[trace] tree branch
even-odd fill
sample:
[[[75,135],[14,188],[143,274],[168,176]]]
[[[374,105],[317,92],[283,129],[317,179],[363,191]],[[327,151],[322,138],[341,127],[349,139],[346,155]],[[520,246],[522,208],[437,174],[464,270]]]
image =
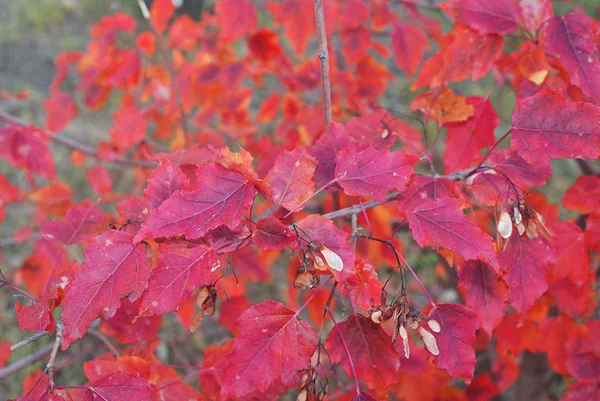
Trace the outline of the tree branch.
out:
[[[323,107],[325,119],[325,125],[327,126],[332,120],[331,92],[329,70],[329,59],[328,50],[323,7],[322,0],[314,0],[315,19],[319,44],[319,55],[323,92]]]
[[[102,162],[117,164],[130,167],[153,168],[157,166],[158,162],[152,161],[134,160],[122,157],[116,157],[111,160],[104,160],[99,158],[94,148],[81,143],[74,139],[61,135],[49,135],[49,139],[55,143],[66,147],[72,150],[76,150],[93,157]],[[0,110],[0,118],[12,123],[24,126],[28,126],[33,125],[19,118]]]
[[[21,370],[38,361],[45,358],[49,354],[51,353],[54,346],[55,345],[51,343],[46,345],[33,353],[22,359],[17,361],[16,362],[1,369],[0,370],[0,380],[16,372]]]

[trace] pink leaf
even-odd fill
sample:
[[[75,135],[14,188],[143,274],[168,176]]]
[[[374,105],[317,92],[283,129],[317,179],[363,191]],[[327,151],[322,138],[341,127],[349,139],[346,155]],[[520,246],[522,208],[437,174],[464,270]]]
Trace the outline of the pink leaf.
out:
[[[496,0],[492,1],[482,0],[449,0],[441,5],[446,10],[459,21],[476,29],[483,33],[507,34],[517,29],[521,10],[517,0]]]
[[[272,251],[284,249],[292,243],[296,238],[295,233],[278,220],[271,216],[258,221],[254,232],[252,238],[253,243],[260,249],[266,251]]]
[[[272,188],[272,198],[277,207],[280,205],[289,210],[301,210],[297,208],[314,193],[315,185],[312,180],[316,171],[317,161],[312,157],[308,155],[304,147],[300,147],[290,151],[285,151],[276,159],[275,164],[267,176],[266,180]]]
[[[421,29],[414,25],[410,24],[403,24],[395,23],[393,27],[391,35],[391,45],[394,52],[396,65],[410,77],[415,74],[423,57],[423,52],[430,48],[428,39]]]
[[[102,211],[94,205],[77,205],[71,208],[63,218],[48,222],[42,227],[41,232],[43,237],[50,240],[54,240],[65,246],[77,243],[86,242],[92,239],[99,231],[102,227],[104,220],[104,215]]]
[[[91,389],[86,392],[81,401],[133,401],[151,401],[151,388],[147,381],[139,377],[127,373],[119,372],[115,372],[101,378],[91,386]]]

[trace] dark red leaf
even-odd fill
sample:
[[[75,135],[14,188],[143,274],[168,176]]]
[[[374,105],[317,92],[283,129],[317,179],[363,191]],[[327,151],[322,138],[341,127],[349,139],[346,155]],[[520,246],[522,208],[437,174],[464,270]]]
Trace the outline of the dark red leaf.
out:
[[[499,259],[500,265],[503,275],[508,287],[507,299],[510,305],[521,312],[526,312],[543,293],[547,290],[548,286],[545,276],[548,262],[553,257],[549,247],[545,244],[541,238],[537,238],[533,240],[520,236],[516,230],[514,230],[505,250],[500,253]]]
[[[435,200],[439,198],[461,198],[462,194],[460,189],[456,183],[446,178],[434,178],[429,176],[415,175],[409,185],[408,190],[398,197],[398,210],[405,213],[411,212],[421,204],[425,200]]]
[[[256,305],[244,312],[236,322],[236,328],[240,334],[234,341],[232,350],[225,357],[224,361],[221,394],[223,398],[244,396],[256,390],[260,392],[266,392],[270,385],[278,381],[287,386],[295,385],[302,374],[302,370],[308,367],[310,359],[316,347],[318,337],[313,328],[305,322],[299,321],[296,314],[279,303],[272,301],[266,301]]]
[[[23,306],[18,302],[14,305],[17,313],[15,319],[18,323],[21,330],[36,332],[48,331],[49,329],[53,329],[54,325],[54,320],[46,301],[40,301],[31,305]]]
[[[97,206],[90,204],[84,204],[80,205],[76,205],[70,209],[63,218],[48,222],[42,227],[41,232],[43,237],[50,240],[54,240],[65,246],[77,243],[86,242],[92,239],[98,233],[102,226],[104,221],[104,214]]]
[[[343,124],[333,122],[329,124],[326,130],[313,145],[309,148],[309,152],[318,162],[314,179],[318,184],[325,184],[333,180],[336,167],[336,157],[339,151],[347,146],[354,141],[350,136]]]
[[[576,210],[584,214],[594,213],[595,211],[600,210],[600,178],[596,175],[591,175],[589,176],[582,176],[578,177],[574,185],[568,188],[563,199],[563,206],[570,210]]]
[[[336,158],[336,167],[334,175],[337,183],[341,186],[348,195],[356,196],[363,195],[370,196],[380,201],[384,199],[387,191],[394,189],[403,190],[414,173],[413,166],[418,161],[418,157],[401,152],[392,152],[388,150],[375,150],[372,146],[359,151],[355,146],[351,145],[339,152]]]
[[[266,251],[272,251],[284,249],[292,243],[296,238],[294,231],[290,229],[273,216],[261,219],[257,222],[256,229],[253,233],[252,238],[253,243],[260,249]]]
[[[570,13],[565,15],[553,18],[544,25],[544,36],[546,40],[546,48],[548,53],[560,59],[568,72],[573,83],[581,88],[583,92],[597,104],[600,102],[600,53],[596,43],[597,39],[595,35],[597,31],[595,21],[583,13]]]
[[[184,244],[161,244],[159,249],[160,253],[156,268],[152,271],[152,275],[148,284],[148,289],[144,294],[140,307],[140,316],[151,316],[156,314],[161,315],[175,311],[187,300],[194,290],[203,285],[208,285],[213,283],[215,279],[214,272],[219,266],[218,258],[214,250],[203,246],[189,247]]]
[[[513,125],[511,142],[510,147],[514,150],[528,162],[547,164],[550,158],[598,158],[600,154],[600,107],[589,103],[569,101],[565,100],[560,90],[554,90],[544,87],[534,95],[518,99],[512,118]]]
[[[378,275],[373,266],[368,260],[360,259],[356,261],[355,270],[356,274],[351,276],[342,288],[349,293],[352,297],[354,304],[362,308],[367,311],[379,303],[383,285],[379,282]]]
[[[478,315],[484,329],[487,333],[491,334],[493,330],[501,320],[506,308],[504,302],[507,290],[506,285],[500,276],[490,267],[486,263],[479,261],[466,261],[460,268],[458,274],[459,280],[459,284],[465,286],[466,298],[466,303],[473,308]]]
[[[488,263],[494,268],[498,267],[497,257],[493,245],[492,238],[481,230],[478,226],[471,222],[459,208],[459,202],[450,198],[440,198],[435,201],[425,200],[411,212],[407,213],[407,218],[415,240],[422,247],[430,245],[434,248],[445,248],[455,252],[466,260],[481,260]]]
[[[82,337],[95,318],[109,319],[115,314],[121,303],[120,298],[130,295],[130,300],[136,300],[146,287],[151,273],[151,268],[144,245],[134,244],[130,235],[122,231],[110,230],[94,239],[93,243],[85,250],[85,260],[76,273],[75,278],[68,288],[66,296],[62,303],[63,307],[61,318],[65,326],[65,334],[62,349],[67,349],[72,341]]]
[[[241,38],[250,31],[257,27],[257,14],[255,6],[251,0],[223,0],[215,3],[215,13],[217,20],[217,24],[220,28],[220,39],[226,42],[230,42]]]
[[[498,0],[494,1],[478,0],[449,0],[443,3],[443,8],[459,21],[476,29],[483,33],[487,33],[506,34],[517,29],[521,10],[517,0]]]
[[[521,6],[523,23],[528,30],[533,33],[537,33],[539,28],[547,21],[551,19],[554,15],[551,0],[521,0],[520,4]]]
[[[433,309],[429,315],[440,324],[441,329],[439,333],[432,333],[436,339],[439,350],[439,354],[435,359],[435,363],[438,368],[444,369],[454,378],[460,377],[468,383],[470,382],[473,376],[476,359],[474,350],[471,345],[475,338],[475,332],[480,326],[478,317],[473,310],[463,305],[453,304],[442,304]]]
[[[148,179],[148,184],[144,192],[144,196],[148,205],[149,213],[153,214],[157,211],[158,207],[174,193],[183,190],[190,189],[188,179],[177,164],[173,163],[167,159],[160,161],[158,166],[153,170]]]
[[[392,344],[392,339],[381,326],[373,322],[367,317],[358,314],[354,314],[332,328],[325,343],[325,347],[332,362],[341,364],[347,374],[352,375],[352,370],[350,364],[353,363],[358,377],[371,389],[375,390],[384,388],[389,385],[399,382],[400,378],[397,372],[400,366],[400,356]],[[348,359],[342,336],[349,351],[352,362]]]
[[[269,172],[266,179],[272,189],[272,199],[276,207],[282,206],[289,210],[301,210],[300,205],[305,201],[314,193],[315,185],[312,179],[315,174],[317,163],[316,159],[308,155],[304,147],[300,147],[290,151],[285,151],[277,158],[273,167]]]
[[[196,239],[202,237],[210,230],[222,225],[234,229],[238,227],[242,218],[249,210],[255,195],[255,188],[240,173],[226,169],[218,164],[211,163],[200,167],[196,173],[198,184],[197,189],[189,191],[181,191],[173,193],[168,199],[161,204],[156,214],[144,223],[134,239],[136,243],[149,236],[156,237],[166,237],[178,235],[185,235],[187,239]]]
[[[126,298],[122,300],[121,305],[114,316],[102,324],[101,328],[103,332],[113,337],[122,344],[138,344],[144,341],[151,341],[156,339],[158,331],[162,322],[162,318],[158,316],[144,317],[138,317],[140,306],[140,300],[132,302]]]

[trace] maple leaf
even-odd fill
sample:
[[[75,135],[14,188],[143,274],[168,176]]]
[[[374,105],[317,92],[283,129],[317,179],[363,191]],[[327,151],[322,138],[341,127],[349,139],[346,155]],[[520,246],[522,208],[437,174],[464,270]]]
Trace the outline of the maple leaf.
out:
[[[399,354],[393,346],[391,337],[385,332],[381,326],[373,322],[367,317],[357,314],[353,314],[331,330],[325,343],[325,347],[333,363],[340,363],[347,374],[352,374],[351,363],[353,363],[358,377],[371,389],[379,389],[398,382],[400,378],[397,373],[400,366]],[[346,346],[349,351],[350,355],[346,354]],[[345,341],[346,345],[342,341],[342,336]]]
[[[324,218],[319,215],[310,215],[299,221],[298,226],[303,234],[302,238],[304,242],[310,241],[326,247],[333,253],[338,256],[342,264],[341,270],[330,269],[336,280],[342,283],[354,274],[355,254],[349,242],[349,234],[339,229],[329,220]]]
[[[306,50],[311,36],[306,34],[306,27],[313,23],[312,15],[314,11],[312,3],[307,0],[289,0],[281,3],[270,1],[267,3],[267,7],[278,24],[283,26],[283,33],[290,42],[298,57],[302,58],[302,56]]]
[[[175,12],[175,8],[174,4],[172,0],[154,0],[150,9],[150,17],[151,21],[154,25],[158,34],[161,35],[167,26],[168,22]]]
[[[469,167],[474,161],[478,159],[483,148],[492,146],[495,142],[494,133],[495,128],[499,125],[500,121],[490,101],[481,97],[473,97],[466,97],[466,103],[472,105],[474,109],[473,115],[463,122],[456,122],[447,124],[448,134],[444,156],[444,167],[446,172],[450,172],[455,171]]]
[[[76,273],[75,278],[68,288],[62,304],[63,308],[61,318],[65,326],[65,334],[62,349],[66,350],[73,341],[82,337],[95,318],[109,319],[115,314],[121,303],[119,299],[129,295],[132,301],[138,298],[147,285],[151,272],[151,267],[144,246],[140,244],[134,244],[130,235],[121,231],[110,230],[96,237],[85,251],[85,260]]]
[[[125,150],[141,143],[144,139],[146,135],[147,125],[147,121],[142,112],[135,106],[135,102],[132,96],[125,96],[122,100],[122,106],[113,115],[114,123],[110,131],[111,143],[120,149]]]
[[[126,298],[121,301],[121,305],[113,317],[104,322],[101,326],[101,331],[113,337],[122,344],[138,344],[144,341],[151,341],[155,339],[163,319],[159,316],[143,317],[138,317],[141,299],[133,302]]]
[[[413,111],[419,110],[428,117],[436,121],[438,125],[444,125],[451,122],[456,122],[465,121],[474,114],[474,105],[468,104],[464,96],[454,94],[449,88],[444,88],[441,92],[435,91],[424,92],[416,97],[410,104],[410,109]]]
[[[277,158],[273,167],[269,172],[266,178],[267,183],[272,187],[272,200],[278,209],[280,205],[289,210],[300,210],[298,207],[314,193],[315,185],[312,179],[315,173],[317,164],[316,159],[308,155],[304,147],[299,147],[290,152],[286,150]]]
[[[15,321],[17,321],[21,330],[36,332],[49,331],[54,330],[54,319],[48,306],[47,301],[43,300],[27,306],[22,306],[19,301],[15,304],[16,314]]]
[[[309,149],[309,154],[315,158],[318,163],[315,174],[314,181],[320,184],[325,184],[333,180],[336,167],[336,158],[339,151],[354,142],[345,127],[341,123],[332,122],[327,127],[325,131]]]
[[[545,276],[546,272],[547,264],[553,257],[552,253],[548,247],[540,237],[532,240],[522,237],[515,231],[512,235],[505,250],[500,253],[499,260],[503,275],[508,287],[507,299],[510,305],[520,312],[526,312],[541,295],[547,290],[548,286]]]
[[[478,30],[483,33],[488,33],[507,34],[517,29],[521,11],[519,4],[516,0],[499,0],[490,2],[485,0],[449,0],[441,4],[442,8],[459,21],[468,25]]]
[[[577,210],[584,214],[590,214],[600,209],[600,177],[594,175],[577,177],[575,184],[566,190],[563,200],[563,206],[570,210]]]
[[[346,129],[348,133],[354,140],[362,145],[366,145],[370,144],[375,149],[380,150],[386,148],[391,148],[394,144],[396,140],[396,135],[389,130],[395,130],[399,134],[409,129],[408,127],[412,128],[398,119],[393,119],[388,125],[386,118],[390,119],[386,110],[378,110],[376,112],[352,118],[346,122]],[[419,138],[421,133],[417,131]]]
[[[529,163],[542,163],[547,164],[550,158],[598,158],[600,154],[600,107],[589,103],[568,101],[564,99],[562,92],[544,87],[534,95],[524,98],[518,99],[512,118],[513,126],[510,147],[514,150]]]
[[[162,203],[169,198],[172,194],[181,190],[186,190],[190,189],[188,179],[182,171],[179,166],[166,159],[162,159],[150,175],[146,189],[144,190],[144,194],[150,213],[154,214]]]
[[[458,272],[459,284],[465,286],[466,298],[466,302],[478,315],[484,330],[491,334],[493,330],[501,320],[505,310],[504,302],[507,290],[506,285],[500,276],[490,267],[486,263],[479,261],[468,261],[462,264]]]
[[[166,237],[178,235],[185,235],[187,239],[196,239],[202,237],[210,230],[222,225],[234,229],[238,227],[244,214],[248,212],[255,196],[254,186],[250,183],[239,173],[225,168],[218,164],[211,163],[199,167],[196,172],[198,184],[197,188],[189,191],[179,191],[172,194],[167,200],[162,203],[155,214],[144,223],[134,239],[136,243],[149,236],[156,237]]]
[[[520,4],[522,13],[522,19],[525,26],[530,32],[537,33],[542,24],[551,19],[554,15],[551,0],[521,0]]]
[[[32,126],[25,126],[10,124],[0,128],[0,158],[5,159],[11,166],[24,169],[30,172],[51,180],[56,178],[53,158],[47,144],[49,138],[44,132]]]
[[[435,248],[443,247],[455,252],[466,260],[481,260],[490,264],[493,268],[497,269],[498,264],[491,237],[486,234],[466,217],[459,207],[459,203],[455,199],[447,198],[440,198],[435,201],[431,200],[425,200],[411,212],[407,213],[407,218],[414,238],[421,247],[430,245]]]
[[[65,246],[89,241],[98,233],[104,221],[104,214],[97,206],[90,204],[84,204],[80,205],[76,205],[69,209],[63,218],[45,223],[41,230],[42,237],[50,240],[54,240]]]
[[[48,130],[56,133],[62,131],[77,115],[79,111],[75,102],[71,96],[64,92],[57,91],[52,93],[48,99],[44,102],[43,106],[47,113],[46,120],[46,127]]]
[[[239,397],[250,393],[255,390],[264,393],[275,381],[280,381],[283,385],[288,386],[295,384],[302,374],[302,370],[306,368],[315,349],[318,336],[312,327],[305,322],[299,321],[296,313],[286,308],[280,303],[272,301],[265,301],[252,307],[242,314],[235,324],[240,335],[235,338],[232,349],[224,358],[221,395],[224,399],[228,396]]]
[[[563,375],[568,374],[566,366],[566,361],[569,355],[567,347],[567,343],[566,339],[583,334],[584,328],[580,326],[572,319],[566,316],[557,316],[555,317],[549,317],[540,324],[539,338],[544,340],[539,342],[539,350],[547,353],[548,362],[554,371]]]
[[[82,401],[129,401],[133,400],[140,401],[151,401],[151,388],[147,381],[139,377],[127,373],[119,372],[115,372],[101,378],[93,384],[84,394]]]
[[[215,4],[215,14],[217,21],[217,25],[220,29],[219,38],[225,42],[231,42],[241,38],[247,33],[255,28],[257,24],[257,14],[255,6],[251,0],[221,0]]]
[[[439,333],[433,333],[438,345],[439,350],[439,354],[435,359],[435,364],[438,368],[446,370],[453,378],[460,377],[468,384],[471,380],[473,376],[476,359],[474,350],[471,345],[475,338],[475,332],[480,326],[478,317],[472,309],[463,305],[453,304],[442,304],[437,306],[430,312],[430,316],[440,324],[440,329]]]
[[[393,189],[403,190],[414,173],[413,168],[419,157],[401,152],[392,152],[388,150],[376,150],[370,146],[359,151],[353,144],[339,152],[336,158],[335,180],[344,190],[347,194],[355,196],[366,195],[380,201],[384,199],[387,191]]]
[[[270,251],[280,250],[285,248],[291,244],[297,238],[293,231],[288,228],[274,217],[271,216],[260,220],[256,223],[256,229],[253,233],[252,238],[253,243],[261,250]]]
[[[356,273],[347,280],[343,288],[346,291],[352,296],[354,304],[361,307],[367,311],[380,300],[383,285],[379,282],[378,275],[373,266],[368,260],[361,259],[356,261],[355,269]]]
[[[145,292],[140,305],[140,316],[151,316],[155,314],[161,315],[175,311],[187,300],[194,290],[203,285],[211,285],[215,278],[213,273],[219,265],[217,256],[214,250],[203,246],[189,247],[184,244],[162,244],[159,250],[160,254],[157,262],[157,266],[152,272],[147,291]]]
[[[544,25],[544,36],[548,53],[560,59],[568,72],[573,83],[581,88],[583,92],[597,104],[600,104],[600,62],[598,58],[600,54],[595,42],[596,25],[593,19],[582,13],[571,13],[553,18]]]
[[[406,213],[413,211],[417,207],[425,200],[435,200],[439,198],[461,198],[461,192],[456,183],[446,178],[436,178],[428,176],[419,175],[415,175],[411,181],[408,190],[398,197],[398,207],[399,211]]]
[[[106,195],[111,191],[112,187],[112,180],[110,174],[106,168],[102,165],[95,165],[97,166],[90,167],[87,172],[88,180],[93,190],[100,195]]]
[[[395,54],[394,58],[396,65],[410,77],[414,75],[423,57],[423,52],[430,49],[427,37],[421,29],[411,24],[404,24],[394,23],[391,34],[391,44]]]
[[[578,286],[582,285],[586,280],[590,264],[590,259],[589,250],[586,245],[583,231],[577,224],[570,222],[556,222],[551,227],[553,235],[551,245],[551,249],[556,257],[555,266],[548,269],[553,279],[559,279],[564,277],[568,277]]]

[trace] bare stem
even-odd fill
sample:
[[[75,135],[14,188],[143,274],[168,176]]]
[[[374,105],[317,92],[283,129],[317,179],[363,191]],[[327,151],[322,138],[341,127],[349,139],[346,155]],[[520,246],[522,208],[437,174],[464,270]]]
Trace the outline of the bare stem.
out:
[[[53,394],[55,388],[54,377],[54,373],[55,367],[54,365],[57,354],[63,338],[64,330],[62,322],[58,322],[57,324],[55,341],[52,348],[49,360],[47,364],[46,369],[49,377],[49,381],[50,393]]]
[[[482,166],[483,164],[488,158],[492,152],[512,131],[512,127],[499,139],[497,140],[475,169],[476,170]]]
[[[42,331],[42,332],[37,333],[30,337],[17,343],[12,345],[10,348],[11,352],[12,352],[28,345],[40,339],[41,338],[45,337],[50,333],[46,331]]]
[[[327,36],[325,26],[324,14],[322,0],[314,0],[315,19],[319,44],[319,55],[323,92],[323,107],[325,119],[325,125],[327,126],[332,120],[331,91],[329,71],[329,58],[327,42]]]

